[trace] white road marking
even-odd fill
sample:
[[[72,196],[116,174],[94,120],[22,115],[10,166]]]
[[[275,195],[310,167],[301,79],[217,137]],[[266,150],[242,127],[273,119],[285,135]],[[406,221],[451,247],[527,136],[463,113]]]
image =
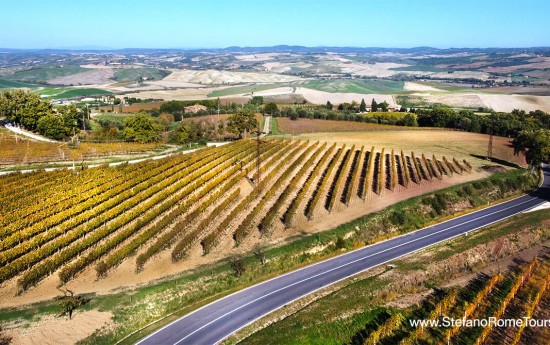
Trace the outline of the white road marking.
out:
[[[536,200],[536,197],[512,206],[466,221],[461,223],[412,240],[400,244],[383,250],[357,259],[301,280],[277,289],[244,304],[224,314],[200,327],[179,340],[174,345],[178,344],[199,331],[222,318],[251,304],[278,292],[307,281],[326,274],[338,269],[348,266],[355,263],[411,243],[430,237],[457,227],[507,210],[511,208],[516,207],[531,201]],[[506,217],[482,226],[480,227],[485,227],[522,212],[525,212],[523,211],[518,212]],[[422,249],[428,246],[431,246],[443,241],[446,241],[456,236],[442,240],[417,249],[415,251]],[[396,260],[397,257],[385,262]],[[409,252],[398,257],[410,254]],[[329,283],[331,285],[337,282],[337,281]],[[309,294],[314,291],[311,291],[306,294]],[[538,206],[538,204],[532,207]]]

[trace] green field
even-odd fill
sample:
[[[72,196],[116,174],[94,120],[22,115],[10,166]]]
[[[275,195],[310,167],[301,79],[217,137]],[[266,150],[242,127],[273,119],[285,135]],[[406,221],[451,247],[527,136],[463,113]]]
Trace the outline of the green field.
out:
[[[71,75],[88,71],[89,69],[84,68],[77,66],[65,66],[61,67],[55,66],[47,66],[43,67],[39,67],[33,68],[26,70],[19,71],[12,74],[6,75],[2,78],[13,81],[30,82],[38,82],[43,83],[49,80],[60,77]]]
[[[172,73],[170,71],[152,68],[129,68],[127,69],[120,69],[115,72],[115,80],[119,82],[133,81],[137,81],[140,77],[142,78],[146,78],[149,80],[160,80]]]
[[[289,83],[282,83],[280,84],[256,84],[239,86],[226,88],[227,89],[217,90],[212,92],[207,95],[209,97],[220,97],[232,95],[242,94],[255,92],[272,89],[280,87],[289,86]]]
[[[282,134],[279,129],[277,119],[276,117],[272,117],[270,124],[270,134],[273,135],[280,135]]]
[[[375,79],[356,80],[340,79],[334,80],[312,80],[301,84],[301,86],[312,89],[322,91],[334,93],[358,93],[367,94],[371,93],[378,94],[386,94],[399,93],[404,91],[404,81],[398,81]]]
[[[95,88],[84,88],[62,87],[47,87],[34,84],[27,83],[23,83],[15,81],[0,79],[0,89],[4,89],[27,88],[32,92],[48,98],[58,99],[65,98],[69,98],[81,96],[109,95],[113,92]]]
[[[110,95],[113,93],[111,92],[95,88],[80,88],[78,89],[69,89],[61,92],[52,96],[53,99],[69,98],[81,96],[89,96],[106,95]]]
[[[396,102],[402,106],[406,108],[429,107],[429,106],[446,107],[445,105],[441,104],[433,104],[429,103],[421,97],[413,95],[396,95],[395,98]]]
[[[37,86],[33,84],[31,84],[18,82],[9,80],[1,79],[0,80],[0,89],[20,88],[32,88]]]

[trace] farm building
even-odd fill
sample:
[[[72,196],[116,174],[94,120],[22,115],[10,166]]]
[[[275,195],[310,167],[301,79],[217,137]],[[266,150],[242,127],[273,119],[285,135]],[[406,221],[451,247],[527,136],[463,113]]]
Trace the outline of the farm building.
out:
[[[188,106],[184,107],[185,114],[186,113],[195,113],[201,110],[206,111],[208,108],[206,106],[198,104],[194,104],[196,105]]]
[[[393,104],[389,104],[387,108],[388,112],[396,112],[400,111],[401,107],[401,105]],[[372,110],[371,106],[366,105],[366,111],[364,112],[371,112]]]

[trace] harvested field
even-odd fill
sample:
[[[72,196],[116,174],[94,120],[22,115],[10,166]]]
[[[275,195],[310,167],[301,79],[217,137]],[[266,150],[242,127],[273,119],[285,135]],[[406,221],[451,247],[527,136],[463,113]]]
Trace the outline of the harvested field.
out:
[[[246,72],[236,72],[212,70],[184,70],[182,71],[175,71],[162,80],[165,81],[174,81],[199,84],[216,84],[214,85],[226,84],[247,83],[254,82],[263,83],[288,82],[298,80],[302,80],[302,78],[297,77],[266,73]]]
[[[361,145],[380,147],[391,147],[397,150],[417,150],[429,156],[433,154],[439,155],[454,156],[458,159],[472,159],[472,154],[481,157],[485,157],[487,153],[488,136],[483,134],[444,130],[416,129],[418,130],[380,131],[337,133],[331,133],[329,137],[324,133],[314,133],[300,134],[298,138],[310,140],[318,140],[322,138],[331,142]],[[493,146],[494,157],[526,167],[524,156],[515,156],[511,142],[511,138],[499,137],[495,136]],[[488,162],[480,158],[479,162],[485,164]],[[279,125],[282,119],[278,118]]]
[[[425,93],[416,93],[409,96],[409,97],[412,102],[416,102],[420,105],[428,104],[443,105],[460,108],[473,108],[486,107],[486,105],[478,94],[467,94],[443,93],[439,94]]]
[[[550,112],[550,96],[518,95],[511,95],[489,94],[478,94],[478,96],[486,106],[498,112],[510,112],[514,109],[519,109],[529,111],[541,110],[545,112]]]
[[[550,96],[550,86],[542,87],[524,87],[516,86],[512,87],[512,86],[507,87],[503,86],[504,87],[495,87],[487,89],[487,91],[493,93],[516,94],[534,95],[539,96]]]
[[[223,87],[219,87],[217,88],[188,88],[172,90],[165,90],[143,91],[130,93],[123,95],[129,97],[134,97],[144,99],[148,98],[157,99],[162,99],[166,101],[175,100],[194,100],[207,99],[209,94],[213,91],[223,89]]]
[[[423,84],[411,82],[405,82],[404,86],[404,90],[407,91],[443,91],[443,90],[430,86]]]
[[[367,94],[386,94],[401,93],[404,89],[405,82],[382,79],[333,79],[331,80],[313,80],[301,83],[301,86],[305,88],[334,93],[344,93]]]
[[[350,73],[355,75],[379,77],[383,78],[385,77],[389,77],[400,72],[392,70],[392,68],[396,68],[408,66],[404,64],[392,63],[382,63],[368,64],[352,62],[349,60],[344,59],[344,61],[340,60],[339,61],[332,58],[332,61],[336,61],[330,64],[339,68],[341,73]]]
[[[243,61],[247,61],[254,62],[270,60],[280,56],[289,55],[286,53],[260,53],[258,54],[237,55],[235,55],[236,60],[237,59]]]
[[[278,117],[277,121],[279,129],[282,133],[296,135],[306,133],[331,132],[364,131],[396,130],[410,130],[410,128],[388,125],[381,125],[373,123],[366,123],[347,121],[326,120],[314,119],[304,119],[292,120],[286,117]]]
[[[360,103],[362,99],[369,103],[374,98],[378,104],[385,101],[389,104],[395,104],[393,96],[385,94],[369,94],[347,93],[335,93],[320,91],[302,87],[298,87],[295,92],[296,94],[300,94],[311,103],[316,104],[325,104],[328,100],[333,104],[338,104],[346,102],[350,103],[354,101]]]
[[[148,81],[144,84],[148,87],[169,88],[195,88],[202,87],[201,84],[197,83],[193,83],[175,80],[169,80],[163,79],[161,80],[152,81]]]
[[[262,91],[268,90],[269,93],[272,94],[276,92],[275,90],[281,89],[281,93],[291,92],[292,88],[288,87],[286,88],[278,87],[282,84],[260,84],[253,83],[249,84],[224,88],[213,92],[208,95],[210,97],[221,97],[235,95],[239,95],[250,94],[254,93],[260,96]]]
[[[147,103],[135,103],[131,105],[126,105],[122,106],[122,112],[125,113],[136,113],[142,110],[144,110],[159,109],[160,107],[164,102],[149,102]],[[114,106],[114,111],[118,111],[119,107],[118,106]],[[106,107],[109,109],[112,107]]]

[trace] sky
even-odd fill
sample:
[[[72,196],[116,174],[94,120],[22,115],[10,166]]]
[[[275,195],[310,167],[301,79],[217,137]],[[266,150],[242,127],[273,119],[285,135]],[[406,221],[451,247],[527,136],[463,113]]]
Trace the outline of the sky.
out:
[[[550,12],[550,0],[313,0],[51,0],[0,0],[0,47],[29,49],[56,48],[86,48],[93,47],[114,49],[127,48],[222,48],[232,46],[265,46],[280,45],[372,47],[405,48],[427,46],[439,48],[530,47],[550,46],[550,27],[547,16]]]

